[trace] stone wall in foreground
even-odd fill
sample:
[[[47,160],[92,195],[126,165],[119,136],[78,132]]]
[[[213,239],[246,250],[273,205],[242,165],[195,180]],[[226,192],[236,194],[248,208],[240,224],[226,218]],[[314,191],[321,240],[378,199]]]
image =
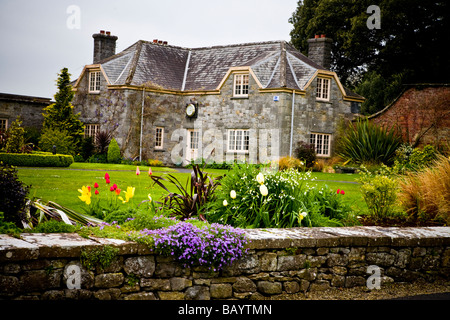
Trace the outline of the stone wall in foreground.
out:
[[[391,282],[413,282],[421,278],[430,281],[440,278],[450,278],[450,227],[404,228],[351,227],[341,228],[254,229],[246,231],[251,241],[248,254],[231,266],[219,272],[211,272],[202,268],[184,269],[171,258],[152,254],[145,246],[134,243],[108,239],[86,239],[74,234],[22,234],[20,239],[0,234],[0,299],[60,300],[65,299],[116,300],[165,300],[254,299],[261,300],[265,297],[341,287],[367,286],[371,290]],[[79,261],[82,251],[106,246],[118,248],[115,260],[108,266],[88,269]]]

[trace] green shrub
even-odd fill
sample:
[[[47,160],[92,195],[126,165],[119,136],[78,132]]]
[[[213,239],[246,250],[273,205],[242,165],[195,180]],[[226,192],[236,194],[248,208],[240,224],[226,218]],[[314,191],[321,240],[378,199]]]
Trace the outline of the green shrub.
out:
[[[344,204],[344,199],[328,189],[318,190],[309,186],[307,180],[311,180],[310,172],[302,172],[292,169],[281,171],[270,170],[264,169],[260,171],[257,167],[246,164],[235,164],[233,167],[221,181],[222,188],[216,192],[218,198],[209,206],[207,216],[208,221],[245,228],[262,228],[267,227],[284,228],[306,226],[342,225],[351,213],[350,206]]]
[[[110,143],[108,147],[107,155],[107,159],[108,163],[120,163],[121,161],[121,155],[120,148],[116,140],[113,138]]]
[[[73,139],[67,131],[56,129],[48,128],[43,130],[42,134],[39,141],[39,145],[40,149],[46,152],[53,152],[53,146],[57,147],[56,148],[56,152],[59,154],[75,155],[75,145]]]
[[[433,146],[429,145],[424,146],[422,150],[418,148],[413,148],[408,144],[403,144],[396,150],[395,164],[394,168],[396,172],[403,173],[410,171],[417,171],[432,165],[437,158],[437,152]]]
[[[19,116],[11,125],[8,129],[7,132],[8,138],[6,142],[6,146],[5,148],[6,152],[11,153],[20,153],[22,148],[24,144],[24,135],[25,131],[23,127],[21,127],[22,122]]]
[[[4,165],[0,160],[0,212],[3,212],[4,221],[14,223],[21,228],[23,222],[27,222],[28,218],[25,212],[29,187],[23,184],[18,178],[18,173],[16,169],[8,165]]]
[[[0,161],[10,165],[16,166],[33,167],[68,167],[75,161],[71,155],[66,155],[58,154],[54,155],[50,153],[41,153],[24,154],[12,153],[0,153]]]
[[[359,180],[362,184],[360,188],[361,192],[369,210],[369,214],[375,219],[382,220],[395,214],[395,206],[397,198],[398,187],[398,183],[396,178],[392,176],[389,168],[385,166],[378,172],[372,173],[363,166],[361,166],[360,176]]]
[[[392,164],[395,156],[395,152],[402,142],[402,138],[395,129],[391,128],[390,130],[383,128],[372,123],[368,119],[363,120],[359,120],[353,125],[349,126],[339,140],[338,150],[340,150],[340,155],[343,159],[352,161],[356,163],[382,163],[388,165]]]

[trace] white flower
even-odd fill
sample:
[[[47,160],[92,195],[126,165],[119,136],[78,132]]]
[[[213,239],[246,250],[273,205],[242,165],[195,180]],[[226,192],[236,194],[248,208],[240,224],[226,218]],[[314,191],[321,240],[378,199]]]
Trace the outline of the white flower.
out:
[[[235,199],[237,195],[235,191],[236,190],[231,190],[230,195],[231,198],[234,199]]]
[[[228,204],[227,200],[224,200],[223,202],[223,206],[227,206]]]
[[[266,196],[268,195],[268,191],[267,187],[263,184],[262,183],[260,187],[260,191],[262,195],[262,196]]]
[[[302,220],[307,216],[307,212],[301,212],[300,214],[299,212],[298,219],[298,220],[300,224]]]
[[[264,183],[264,175],[260,172],[257,176],[256,178],[257,182],[261,184],[262,186]]]

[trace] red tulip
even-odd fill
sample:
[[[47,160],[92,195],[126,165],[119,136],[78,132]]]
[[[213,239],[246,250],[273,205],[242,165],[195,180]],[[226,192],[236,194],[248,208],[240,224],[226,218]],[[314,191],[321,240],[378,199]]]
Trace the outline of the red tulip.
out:
[[[115,191],[116,195],[119,195],[121,191],[121,189],[117,188]]]
[[[119,187],[115,184],[113,184],[112,188],[115,190]]]
[[[108,173],[105,173],[105,180],[110,180],[110,177]]]
[[[99,191],[97,190],[95,190],[95,194],[98,195],[99,193]]]
[[[91,187],[89,186],[87,186],[88,191],[91,192]]]
[[[99,186],[97,182],[94,184],[94,188],[98,188]]]
[[[343,196],[345,194],[344,190],[341,190],[341,192],[340,192]]]
[[[337,194],[341,193],[340,192],[340,189],[337,189]]]
[[[149,176],[152,175],[152,171],[150,167],[148,173]]]
[[[108,179],[106,179],[106,184],[110,184],[110,180]]]
[[[139,166],[137,166],[136,171],[136,175],[140,175],[140,171]]]
[[[113,186],[111,186],[110,189],[111,193],[112,192],[115,190]]]

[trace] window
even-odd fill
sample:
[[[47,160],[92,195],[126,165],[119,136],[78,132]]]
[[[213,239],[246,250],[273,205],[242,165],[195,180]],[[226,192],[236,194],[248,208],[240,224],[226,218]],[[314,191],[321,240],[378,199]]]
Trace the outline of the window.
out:
[[[89,92],[92,93],[98,93],[100,90],[100,71],[96,71],[94,72],[90,72],[89,75]]]
[[[85,137],[91,137],[95,138],[96,135],[99,130],[99,125],[97,124],[85,124],[85,129],[84,133]]]
[[[228,137],[228,151],[233,152],[248,152],[249,150],[249,130],[229,130]]]
[[[8,126],[8,120],[6,119],[0,119],[0,131],[5,132],[7,130]]]
[[[247,74],[235,74],[234,77],[234,97],[248,97],[249,87],[249,75]]]
[[[314,145],[315,147],[317,156],[330,156],[330,149],[331,135],[328,134],[312,133],[310,135],[310,144]]]
[[[163,142],[164,128],[160,127],[159,127],[156,128],[155,137],[155,149],[163,149]]]
[[[329,101],[330,91],[330,79],[321,78],[317,78],[317,82],[316,99],[320,100]]]

